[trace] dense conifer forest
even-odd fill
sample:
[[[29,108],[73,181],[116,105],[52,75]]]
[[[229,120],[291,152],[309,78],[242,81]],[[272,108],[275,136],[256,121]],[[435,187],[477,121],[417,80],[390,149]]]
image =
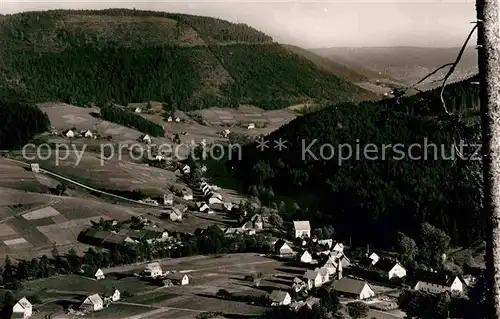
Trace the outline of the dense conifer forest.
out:
[[[20,148],[37,134],[41,133],[49,129],[50,123],[48,116],[35,106],[25,103],[0,99],[0,150],[6,150]]]
[[[477,154],[470,160],[477,147],[464,147],[459,153],[452,147],[453,143],[476,144],[480,133],[477,116],[478,92],[474,86],[465,81],[448,86],[444,95],[447,107],[455,116],[446,115],[441,104],[438,91],[432,91],[406,98],[385,100],[378,102],[364,102],[358,105],[344,103],[328,107],[318,112],[298,118],[267,137],[269,147],[263,151],[257,148],[255,143],[245,147],[243,160],[230,162],[235,169],[237,175],[247,186],[256,185],[263,189],[271,187],[277,195],[285,195],[298,200],[302,198],[314,199],[309,211],[300,210],[292,219],[309,218],[317,225],[333,224],[337,235],[361,244],[369,243],[384,247],[390,247],[394,244],[397,232],[402,232],[414,238],[418,236],[420,225],[424,222],[428,222],[445,231],[456,245],[467,245],[484,238],[486,217],[481,214],[481,196],[479,174],[480,161]],[[287,148],[280,151],[273,147],[273,140],[285,139]],[[353,154],[349,156],[348,146],[339,147],[343,144],[350,145]],[[334,152],[332,157],[330,147],[324,144],[332,144]],[[427,146],[435,143],[437,147]]]
[[[78,11],[53,11],[25,13],[0,17],[0,88],[6,88],[29,96],[33,101],[42,102],[57,100],[83,106],[92,103],[114,102],[124,104],[154,100],[164,102],[182,110],[191,110],[214,106],[221,107],[234,107],[241,103],[251,103],[267,109],[275,109],[309,100],[337,102],[373,99],[377,96],[354,85],[333,73],[319,68],[310,61],[288,51],[272,41],[270,37],[244,24],[236,24],[213,18],[156,12],[128,10]]]
[[[148,134],[154,137],[158,137],[159,136],[163,137],[165,133],[164,129],[159,125],[148,120],[139,115],[132,112],[121,107],[111,105],[107,105],[102,107],[100,111],[100,117],[105,120],[125,126],[136,129],[141,132]]]

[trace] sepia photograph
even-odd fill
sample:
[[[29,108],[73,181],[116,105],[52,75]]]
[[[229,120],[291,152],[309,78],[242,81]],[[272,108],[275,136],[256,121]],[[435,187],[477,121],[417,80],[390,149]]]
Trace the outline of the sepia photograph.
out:
[[[61,319],[91,318],[114,319],[500,319],[500,0],[66,0],[0,0],[0,318]]]

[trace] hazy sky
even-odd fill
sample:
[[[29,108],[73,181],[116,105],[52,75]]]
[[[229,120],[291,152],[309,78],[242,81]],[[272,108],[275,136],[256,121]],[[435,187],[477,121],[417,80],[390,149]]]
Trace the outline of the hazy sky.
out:
[[[388,1],[374,0],[343,0],[329,1],[325,0],[269,1],[256,0],[252,1],[238,0],[214,1],[171,1],[167,0],[147,1],[116,0],[108,1],[82,0],[52,1],[38,0],[0,0],[0,13],[5,14],[27,11],[66,8],[80,9],[129,8],[187,13],[211,16],[235,22],[244,22],[272,36],[276,41],[299,45],[306,48],[340,46],[433,46],[437,47],[460,46],[466,37],[471,27],[470,21],[475,20],[475,0],[415,0],[411,1],[399,0]]]

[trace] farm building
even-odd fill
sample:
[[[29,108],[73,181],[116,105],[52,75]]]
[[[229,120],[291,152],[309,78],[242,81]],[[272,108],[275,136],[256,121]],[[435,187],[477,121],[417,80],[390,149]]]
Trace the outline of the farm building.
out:
[[[308,237],[310,237],[311,227],[309,221],[293,221],[294,229],[293,227],[295,238]]]
[[[303,263],[311,263],[313,261],[312,256],[307,250],[305,250],[300,254],[299,261]]]
[[[388,276],[388,279],[397,278],[402,278],[406,276],[406,269],[397,262],[389,259],[383,258],[378,261],[375,266],[378,269],[385,273],[384,274]]]
[[[40,171],[39,164],[37,163],[32,163],[31,165],[30,163],[30,168],[32,172],[37,173],[41,172]]]
[[[152,143],[150,142],[152,141],[150,136],[146,134],[147,135],[144,135],[142,139],[143,141],[144,142],[148,144]]]
[[[159,263],[157,262],[152,262],[154,263],[149,263],[144,271],[145,276],[149,278],[156,278],[160,276],[162,276],[163,272]]]
[[[277,241],[274,246],[276,254],[277,254],[282,257],[295,255],[294,254],[294,252],[288,244],[282,239],[281,239]]]
[[[290,304],[291,302],[291,297],[289,293],[285,291],[277,290],[273,290],[270,296],[271,304],[273,306],[285,306]]]
[[[375,294],[371,288],[366,281],[364,281],[348,278],[343,278],[333,282],[333,289],[340,295],[345,297],[349,297],[362,300],[370,298],[374,296]]]
[[[379,256],[374,252],[370,254],[368,258],[371,260],[371,264],[374,265],[380,260],[380,256]]]
[[[414,290],[424,291],[432,293],[441,293],[446,291],[463,293],[464,289],[463,285],[464,286],[462,282],[458,276],[454,277],[444,276],[428,276],[428,277],[417,282],[414,288]]]
[[[25,319],[31,317],[32,313],[32,304],[26,299],[28,298],[22,297],[13,307],[13,313],[12,318],[21,318]]]
[[[189,278],[186,274],[175,272],[177,273],[170,273],[166,275],[167,279],[171,280],[174,284],[181,285],[185,285],[189,284]]]
[[[97,294],[93,294],[89,296],[83,301],[83,302],[80,307],[80,310],[84,312],[91,312],[98,311],[103,309],[104,305],[102,298]]]
[[[182,219],[183,214],[179,209],[175,208],[173,208],[172,213],[171,211],[169,217],[171,221],[181,221]]]
[[[75,137],[75,133],[74,131],[70,129],[70,130],[65,131],[64,134],[65,136],[69,138],[73,138]]]
[[[100,268],[95,272],[94,277],[98,280],[100,280],[105,278],[105,276],[102,270]]]
[[[303,277],[309,289],[316,288],[314,287],[319,287],[325,283],[324,279],[325,279],[322,275],[319,270],[308,270],[304,273]],[[328,274],[328,272],[325,273]]]
[[[82,135],[86,138],[93,138],[94,135],[93,134],[90,130],[87,130],[83,132]]]

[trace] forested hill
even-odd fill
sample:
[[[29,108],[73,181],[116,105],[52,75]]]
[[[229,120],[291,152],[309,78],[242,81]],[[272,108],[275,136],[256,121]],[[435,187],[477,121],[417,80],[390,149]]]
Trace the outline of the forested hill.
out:
[[[346,239],[352,237],[353,243],[392,246],[397,230],[414,238],[418,237],[420,225],[426,221],[447,232],[455,244],[469,244],[484,237],[485,220],[480,211],[481,204],[478,178],[480,161],[462,160],[452,145],[463,139],[465,145],[478,142],[480,131],[477,118],[478,92],[477,86],[471,85],[468,80],[447,86],[444,96],[446,107],[457,116],[446,115],[441,104],[438,91],[430,91],[407,98],[386,100],[378,102],[364,102],[357,105],[346,103],[328,107],[318,112],[298,118],[267,137],[270,147],[261,152],[254,144],[243,149],[243,160],[232,162],[238,177],[248,187],[261,185],[260,189],[268,189],[271,185],[275,194],[292,198],[300,204],[305,201],[310,210],[298,210],[295,216],[288,216],[289,219],[309,218],[316,227],[332,224],[337,235]],[[280,138],[285,139],[287,148],[279,151],[272,141]],[[464,147],[460,153],[464,156],[474,155],[475,147]],[[353,153],[349,157],[349,147],[342,144],[349,144]],[[456,160],[449,158],[454,152]],[[438,146],[425,146],[433,143]]]
[[[374,99],[374,95],[352,84],[341,77],[286,49],[274,42],[271,37],[244,24],[235,24],[222,20],[200,16],[120,9],[110,9],[101,11],[68,11],[64,10],[24,13],[0,17],[0,89],[5,94],[24,96],[36,101],[59,100],[83,106],[89,103],[103,103],[113,101],[122,104],[152,100],[161,101],[184,110],[196,109],[214,106],[234,106],[244,103],[253,104],[269,110],[311,100],[336,102]]]

